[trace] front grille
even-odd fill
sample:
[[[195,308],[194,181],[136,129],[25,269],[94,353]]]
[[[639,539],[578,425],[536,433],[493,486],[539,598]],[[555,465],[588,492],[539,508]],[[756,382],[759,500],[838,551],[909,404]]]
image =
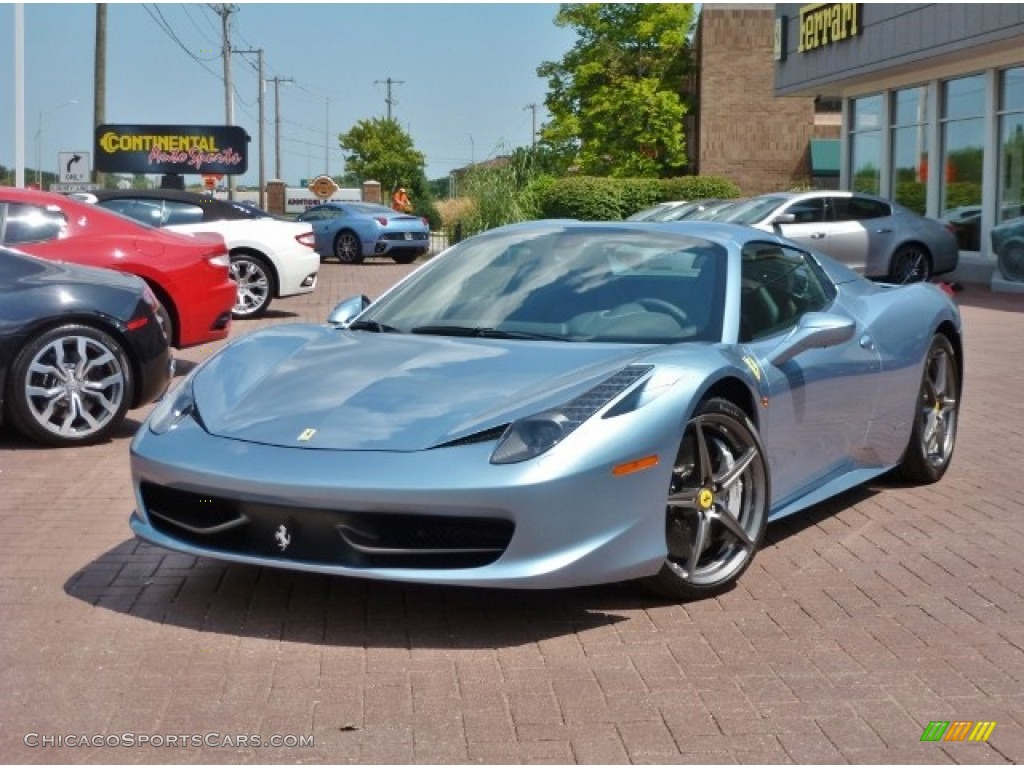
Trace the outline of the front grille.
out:
[[[437,569],[482,567],[497,560],[507,548],[515,528],[510,520],[482,517],[353,512],[344,510],[312,509],[238,501],[143,483],[141,488],[142,498],[153,527],[169,536],[199,546],[238,554],[280,558],[287,561],[361,568],[389,567]]]

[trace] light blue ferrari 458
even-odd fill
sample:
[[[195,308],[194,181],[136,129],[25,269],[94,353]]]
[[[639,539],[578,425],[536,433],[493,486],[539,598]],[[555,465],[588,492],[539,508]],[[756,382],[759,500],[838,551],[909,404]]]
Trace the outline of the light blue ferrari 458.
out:
[[[519,588],[556,588],[635,579],[677,600],[707,597],[730,587],[751,564],[768,524],[889,471],[918,484],[939,481],[953,456],[963,376],[961,322],[956,304],[928,282],[896,286],[870,282],[834,261],[770,233],[728,224],[541,221],[499,228],[465,241],[425,264],[372,303],[363,296],[341,303],[326,324],[281,324],[237,338],[199,366],[157,406],[130,446],[137,505],[130,526],[141,539],[176,551],[258,565],[395,581]]]

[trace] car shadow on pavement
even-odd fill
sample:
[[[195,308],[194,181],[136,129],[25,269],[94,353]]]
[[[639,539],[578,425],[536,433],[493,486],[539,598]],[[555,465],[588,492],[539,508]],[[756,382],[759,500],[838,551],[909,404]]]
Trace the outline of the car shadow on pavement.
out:
[[[509,647],[577,634],[583,631],[606,629],[659,602],[630,583],[561,590],[506,590],[393,583],[259,567],[179,554],[132,538],[104,553],[66,580],[63,591],[77,600],[143,620],[205,632],[330,646],[475,649]]]
[[[86,565],[63,584],[67,595],[92,605],[144,620],[204,632],[331,646],[475,649],[509,647],[592,631],[599,642],[614,642],[614,626],[652,608],[674,605],[676,601],[657,597],[631,582],[558,590],[511,590],[393,583],[237,564],[174,552],[130,538]],[[768,526],[763,548],[778,546],[788,538],[876,494],[872,487],[861,487]],[[680,603],[678,620],[688,623],[687,603]]]

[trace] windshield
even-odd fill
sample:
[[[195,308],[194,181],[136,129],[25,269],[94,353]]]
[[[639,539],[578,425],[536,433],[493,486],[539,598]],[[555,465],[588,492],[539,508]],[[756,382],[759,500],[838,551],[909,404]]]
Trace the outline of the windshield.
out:
[[[370,307],[351,328],[381,332],[427,333],[443,335],[640,343],[669,343],[698,340],[720,341],[727,251],[720,245],[682,234],[621,227],[550,224],[525,228],[508,228],[477,236],[454,247]]]
[[[753,225],[759,223],[767,216],[787,202],[787,198],[776,196],[767,196],[755,198],[740,204],[722,213],[716,220],[743,225]]]

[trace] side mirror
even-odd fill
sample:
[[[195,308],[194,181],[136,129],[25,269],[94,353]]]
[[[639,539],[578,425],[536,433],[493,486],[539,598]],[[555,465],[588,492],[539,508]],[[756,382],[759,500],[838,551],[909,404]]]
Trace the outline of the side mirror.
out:
[[[366,295],[359,295],[350,297],[338,303],[329,314],[327,318],[327,322],[333,325],[344,328],[346,327],[360,314],[370,305],[371,301]]]
[[[778,225],[795,223],[797,217],[792,213],[782,213],[774,217],[771,222],[773,227],[778,227]]]
[[[811,312],[804,315],[794,329],[768,356],[768,360],[775,366],[780,366],[808,349],[825,348],[836,346],[852,339],[856,329],[854,321],[845,317],[829,313]]]

